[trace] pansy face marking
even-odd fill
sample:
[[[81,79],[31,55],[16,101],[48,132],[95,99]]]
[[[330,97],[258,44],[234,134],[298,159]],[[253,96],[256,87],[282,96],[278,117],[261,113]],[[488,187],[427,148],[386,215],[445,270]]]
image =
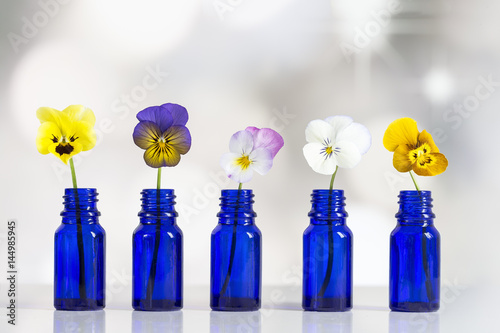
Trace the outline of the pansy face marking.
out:
[[[187,153],[191,146],[191,136],[189,131],[186,126],[188,119],[188,114],[185,108],[176,104],[169,103],[159,106],[150,107],[136,114],[139,121],[134,130],[133,138],[136,145],[145,150],[144,155],[144,160],[148,166],[155,168],[176,166],[180,161],[181,156]]]
[[[327,175],[331,175],[336,171],[337,167],[346,168],[352,168],[360,162],[361,156],[367,152],[371,145],[371,135],[366,127],[358,123],[354,123],[351,117],[345,116],[334,116],[321,120],[314,120],[309,123],[305,131],[307,143],[302,150],[308,163],[315,172]]]
[[[448,166],[448,162],[445,156],[441,154],[432,137],[426,130],[419,132],[416,121],[410,118],[400,118],[389,125],[384,135],[383,141],[385,148],[394,153],[393,160],[394,167],[400,172],[406,172],[413,170],[417,175],[426,176],[433,176],[444,172]]]
[[[72,105],[61,111],[46,107],[39,108],[37,111],[37,116],[41,123],[37,134],[36,143],[38,151],[43,154],[52,153],[67,164],[68,160],[78,153],[92,149],[95,145],[96,141],[96,135],[93,128],[95,124],[95,117],[92,110],[80,105]]]
[[[220,160],[220,164],[229,178],[239,183],[245,183],[252,179],[254,171],[262,175],[267,174],[272,167],[274,157],[284,144],[283,138],[278,133],[271,129],[267,128],[259,129],[255,127],[247,127],[246,129],[236,133],[231,137],[229,145],[230,152],[223,155]]]

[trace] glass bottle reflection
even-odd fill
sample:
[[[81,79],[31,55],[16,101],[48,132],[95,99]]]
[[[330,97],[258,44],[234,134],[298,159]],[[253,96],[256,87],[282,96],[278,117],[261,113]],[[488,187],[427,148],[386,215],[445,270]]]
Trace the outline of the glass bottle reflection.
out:
[[[352,333],[352,312],[337,312],[333,313],[329,312],[318,312],[304,311],[302,317],[302,333],[317,333],[321,332],[336,333]]]
[[[210,316],[210,333],[242,332],[249,333],[261,333],[261,315],[260,311],[248,312],[229,312],[211,311]]]
[[[105,333],[105,313],[103,310],[95,311],[61,311],[55,310],[53,318],[53,332],[56,333],[79,332],[92,333]]]
[[[439,313],[410,313],[390,311],[389,316],[389,333],[418,333],[422,332],[431,333],[440,333],[440,322]]]
[[[153,333],[183,333],[183,311],[161,312],[139,311],[132,311],[132,333],[152,332]]]

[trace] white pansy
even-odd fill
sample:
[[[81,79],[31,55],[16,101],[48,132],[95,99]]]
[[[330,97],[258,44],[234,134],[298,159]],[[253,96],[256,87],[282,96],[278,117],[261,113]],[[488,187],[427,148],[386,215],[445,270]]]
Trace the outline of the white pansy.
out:
[[[302,150],[308,163],[315,172],[327,175],[332,175],[335,171],[337,167],[346,168],[352,168],[360,162],[362,155],[368,151],[371,145],[371,136],[367,128],[363,125],[353,122],[353,119],[347,116],[334,116],[321,120],[314,120],[309,123],[305,132],[307,143]]]

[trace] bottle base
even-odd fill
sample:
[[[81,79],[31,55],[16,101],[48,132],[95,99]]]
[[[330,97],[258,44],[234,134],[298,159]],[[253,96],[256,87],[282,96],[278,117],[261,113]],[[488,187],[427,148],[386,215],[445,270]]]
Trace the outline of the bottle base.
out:
[[[102,299],[94,300],[96,299],[84,299],[76,298],[72,299],[68,298],[54,298],[54,306],[56,310],[71,311],[96,311],[104,309],[105,305],[104,304],[104,300]]]
[[[352,310],[352,299],[347,297],[317,298],[315,297],[313,298],[303,297],[302,308],[306,311],[331,312],[344,312]]]
[[[158,312],[163,311],[167,312],[168,311],[176,311],[181,310],[183,306],[181,301],[176,301],[167,299],[155,300],[149,301],[151,300],[142,299],[138,300],[134,299],[132,303],[133,309],[139,311],[154,311]]]
[[[391,303],[389,307],[392,311],[401,312],[435,312],[439,310],[439,302],[401,302],[397,303]]]
[[[213,311],[231,311],[235,312],[239,311],[241,312],[252,311],[256,311],[260,309],[260,299],[248,298],[226,297],[219,297],[216,296],[212,297],[210,306]]]

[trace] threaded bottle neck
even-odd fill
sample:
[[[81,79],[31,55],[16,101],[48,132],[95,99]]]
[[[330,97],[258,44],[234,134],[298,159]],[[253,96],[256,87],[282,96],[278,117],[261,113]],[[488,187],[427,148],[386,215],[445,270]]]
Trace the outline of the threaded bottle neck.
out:
[[[173,218],[177,217],[179,215],[175,210],[175,199],[176,197],[173,189],[144,189],[141,193],[141,210],[137,215],[142,218],[141,222],[151,219],[158,220]]]
[[[97,210],[97,206],[96,204],[98,200],[97,197],[98,194],[95,188],[66,188],[63,202],[64,208],[60,215],[64,218],[87,218],[96,217],[100,216],[100,212]]]
[[[219,223],[226,224],[234,224],[236,219],[238,224],[254,224],[254,218],[258,215],[253,211],[254,195],[251,189],[233,190],[221,190],[220,205],[220,210],[217,216],[219,219]]]
[[[312,191],[311,198],[312,208],[308,215],[311,219],[311,224],[328,224],[332,223],[337,224],[341,224],[345,223],[345,218],[349,216],[345,209],[345,199],[343,190],[327,190],[323,189],[319,190],[317,189]]]
[[[400,224],[432,224],[435,215],[432,211],[432,204],[431,191],[414,191],[400,191],[399,198],[399,211],[395,216]]]

